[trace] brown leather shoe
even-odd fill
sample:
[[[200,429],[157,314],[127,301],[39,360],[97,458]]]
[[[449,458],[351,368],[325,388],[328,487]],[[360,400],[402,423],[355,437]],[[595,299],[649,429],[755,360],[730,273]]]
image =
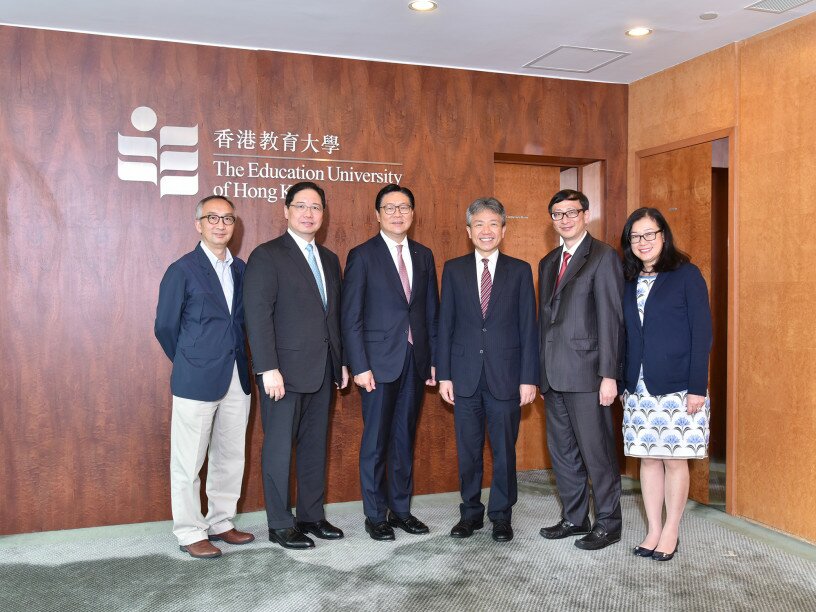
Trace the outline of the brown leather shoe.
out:
[[[183,552],[187,552],[191,556],[195,558],[206,559],[210,559],[220,557],[222,554],[221,550],[216,547],[207,540],[203,540],[184,546],[179,545],[179,549]]]
[[[215,535],[209,535],[209,541],[223,541],[229,544],[236,545],[241,545],[250,543],[255,539],[254,535],[250,533],[238,531],[237,529],[233,528],[229,530]]]

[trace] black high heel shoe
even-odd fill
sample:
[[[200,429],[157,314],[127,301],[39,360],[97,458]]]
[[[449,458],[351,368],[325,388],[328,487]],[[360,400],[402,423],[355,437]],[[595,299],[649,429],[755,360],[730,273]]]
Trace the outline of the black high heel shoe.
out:
[[[670,553],[666,553],[655,550],[652,555],[652,559],[656,561],[670,561],[679,550],[679,538],[678,539],[674,551]]]
[[[633,555],[646,558],[647,557],[652,557],[656,549],[650,549],[638,546],[633,549]]]

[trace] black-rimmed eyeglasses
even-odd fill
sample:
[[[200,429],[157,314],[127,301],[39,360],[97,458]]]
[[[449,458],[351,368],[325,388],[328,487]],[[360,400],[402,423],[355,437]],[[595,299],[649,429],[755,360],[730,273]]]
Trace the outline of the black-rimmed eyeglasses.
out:
[[[577,217],[581,212],[584,212],[583,209],[577,208],[572,208],[565,211],[557,211],[549,213],[551,217],[554,221],[559,221],[565,217],[572,219]]]
[[[654,241],[659,233],[660,233],[664,230],[659,230],[655,231],[651,231],[647,232],[641,235],[635,234],[630,234],[629,239],[631,244],[635,244],[639,243],[642,239],[646,241]]]
[[[224,215],[222,216],[214,214],[209,214],[197,218],[198,221],[205,219],[212,225],[217,225],[219,221],[223,221],[225,225],[229,226],[235,223],[236,219],[235,215]]]

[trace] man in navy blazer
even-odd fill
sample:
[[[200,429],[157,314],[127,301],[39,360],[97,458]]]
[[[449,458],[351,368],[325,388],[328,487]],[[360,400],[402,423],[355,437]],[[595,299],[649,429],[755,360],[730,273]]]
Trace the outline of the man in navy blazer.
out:
[[[232,256],[227,246],[233,234],[236,218],[232,202],[220,196],[209,196],[197,204],[194,224],[202,237],[199,245],[170,266],[161,281],[154,331],[156,337],[173,365],[171,383],[173,402],[171,426],[171,497],[174,531],[181,550],[196,558],[220,557],[221,553],[209,540],[224,541],[230,544],[246,544],[254,539],[253,535],[236,530],[233,523],[244,472],[245,437],[250,403],[242,292],[244,262]],[[207,483],[208,513],[203,517],[200,508],[200,471],[209,446]]]
[[[487,516],[493,523],[493,539],[502,543],[513,538],[511,523],[512,509],[517,500],[516,460],[515,445],[518,436],[522,406],[534,401],[539,375],[538,340],[534,286],[529,263],[499,253],[499,246],[506,232],[506,213],[502,204],[494,198],[482,198],[472,202],[466,213],[467,232],[476,252],[446,262],[443,273],[437,357],[437,373],[442,398],[454,406],[461,497],[460,520],[451,531],[451,537],[465,538],[482,527],[485,508],[480,501],[486,421],[492,447],[493,471]]]
[[[323,222],[326,201],[323,189],[313,182],[301,182],[290,187],[285,198],[284,215],[287,221],[287,231],[279,237],[258,246],[249,256],[244,285],[247,325],[253,366],[261,393],[261,414],[264,433],[262,468],[265,501],[270,540],[290,549],[312,548],[315,542],[306,533],[322,539],[340,539],[345,534],[325,520],[324,507],[327,441],[333,382],[342,389],[348,383],[348,370],[343,364],[340,331],[340,266],[338,257],[330,250],[317,243],[315,237]],[[296,456],[297,486],[297,522],[290,511],[290,462],[294,445]]]
[[[392,184],[380,190],[375,201],[376,216],[382,230],[368,241],[352,249],[348,255],[342,294],[342,332],[345,353],[362,396],[363,430],[360,453],[360,472],[366,531],[374,540],[394,540],[393,526],[415,534],[427,533],[429,528],[410,513],[410,502],[413,485],[413,449],[416,426],[424,384],[435,385],[434,354],[438,321],[438,294],[436,270],[433,255],[429,249],[407,238],[414,216],[414,196],[408,188]]]

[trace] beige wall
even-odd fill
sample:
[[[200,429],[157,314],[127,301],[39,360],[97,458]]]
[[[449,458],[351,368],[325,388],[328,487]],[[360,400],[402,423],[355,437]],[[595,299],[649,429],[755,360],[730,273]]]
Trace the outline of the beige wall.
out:
[[[816,210],[816,16],[810,16],[769,32],[723,48],[632,84],[629,91],[628,209],[638,207],[638,151],[687,143],[702,135],[733,129],[729,321],[729,436],[728,443],[729,511],[816,543],[816,521],[811,520],[816,501],[816,378],[812,375],[816,354],[816,327],[813,323],[813,282],[808,273],[816,267],[816,240],[808,214]]]

